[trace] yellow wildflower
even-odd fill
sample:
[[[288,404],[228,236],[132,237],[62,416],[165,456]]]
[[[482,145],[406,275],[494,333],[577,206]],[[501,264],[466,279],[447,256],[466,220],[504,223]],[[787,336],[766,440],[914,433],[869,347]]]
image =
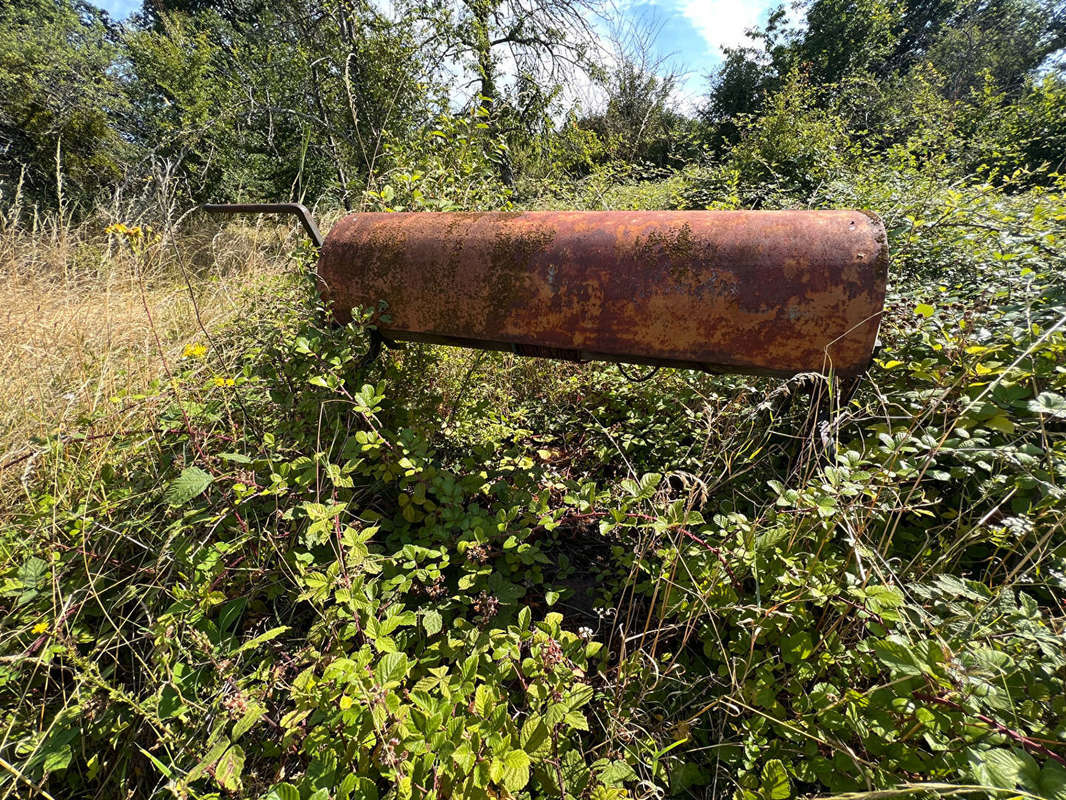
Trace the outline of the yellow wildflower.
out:
[[[105,228],[105,233],[119,235],[126,237],[127,239],[134,240],[142,238],[146,232],[151,232],[151,228],[147,227],[135,226],[131,227],[121,223],[114,223]]]
[[[183,350],[182,357],[185,358],[202,358],[206,353],[206,347],[202,344],[196,343],[198,344],[187,344]]]
[[[49,629],[49,625],[47,622],[43,621],[38,623],[32,627],[31,631],[34,635],[45,633]]]
[[[218,377],[214,377],[213,380],[214,385],[219,386],[234,386],[236,381],[232,378]]]

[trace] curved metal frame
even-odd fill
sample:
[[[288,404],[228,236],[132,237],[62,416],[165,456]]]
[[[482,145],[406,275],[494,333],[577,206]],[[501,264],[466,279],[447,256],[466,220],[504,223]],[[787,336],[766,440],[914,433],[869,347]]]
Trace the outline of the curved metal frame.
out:
[[[309,210],[303,205],[299,203],[256,203],[252,204],[205,204],[201,206],[202,210],[209,213],[235,214],[252,213],[291,214],[297,216],[301,224],[311,239],[316,248],[321,248],[324,239],[312,218]]]

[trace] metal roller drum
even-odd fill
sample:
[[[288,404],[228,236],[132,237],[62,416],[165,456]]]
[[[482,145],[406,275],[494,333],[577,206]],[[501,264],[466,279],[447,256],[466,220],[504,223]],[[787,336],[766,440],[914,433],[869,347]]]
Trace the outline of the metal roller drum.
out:
[[[342,218],[325,238],[318,265],[321,287],[339,321],[348,321],[352,307],[386,303],[388,320],[378,324],[385,339],[431,342],[557,358],[614,361],[741,373],[784,375],[816,370],[850,377],[864,370],[871,359],[884,301],[888,256],[884,226],[876,216],[858,210],[824,211],[706,211],[459,213],[359,213]]]

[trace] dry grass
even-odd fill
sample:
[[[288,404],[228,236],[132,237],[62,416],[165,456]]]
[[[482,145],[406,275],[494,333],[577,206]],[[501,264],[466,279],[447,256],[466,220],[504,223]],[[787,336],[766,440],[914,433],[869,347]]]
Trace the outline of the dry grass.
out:
[[[91,221],[74,228],[57,217],[40,224],[0,229],[0,494],[8,492],[44,438],[85,432],[89,418],[96,420],[94,428],[131,425],[131,397],[149,392],[154,382],[165,376],[164,357],[172,365],[186,345],[205,339],[201,326],[211,330],[242,311],[256,288],[291,262],[285,255],[297,241],[287,230],[269,225],[220,225],[205,221],[183,228],[175,235],[106,233],[107,222]]]

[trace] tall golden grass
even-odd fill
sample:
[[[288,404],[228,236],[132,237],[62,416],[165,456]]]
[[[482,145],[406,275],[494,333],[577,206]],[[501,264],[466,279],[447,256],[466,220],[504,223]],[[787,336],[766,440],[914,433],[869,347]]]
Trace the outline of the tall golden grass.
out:
[[[205,333],[241,313],[261,286],[284,269],[298,234],[286,227],[253,220],[233,223],[189,215],[182,225],[161,232],[99,212],[76,225],[65,212],[19,214],[0,215],[0,497],[17,491],[19,479],[33,466],[34,455],[46,441],[87,434],[89,419],[95,428],[125,428],[150,410],[135,397],[147,393],[188,345],[205,340]]]

